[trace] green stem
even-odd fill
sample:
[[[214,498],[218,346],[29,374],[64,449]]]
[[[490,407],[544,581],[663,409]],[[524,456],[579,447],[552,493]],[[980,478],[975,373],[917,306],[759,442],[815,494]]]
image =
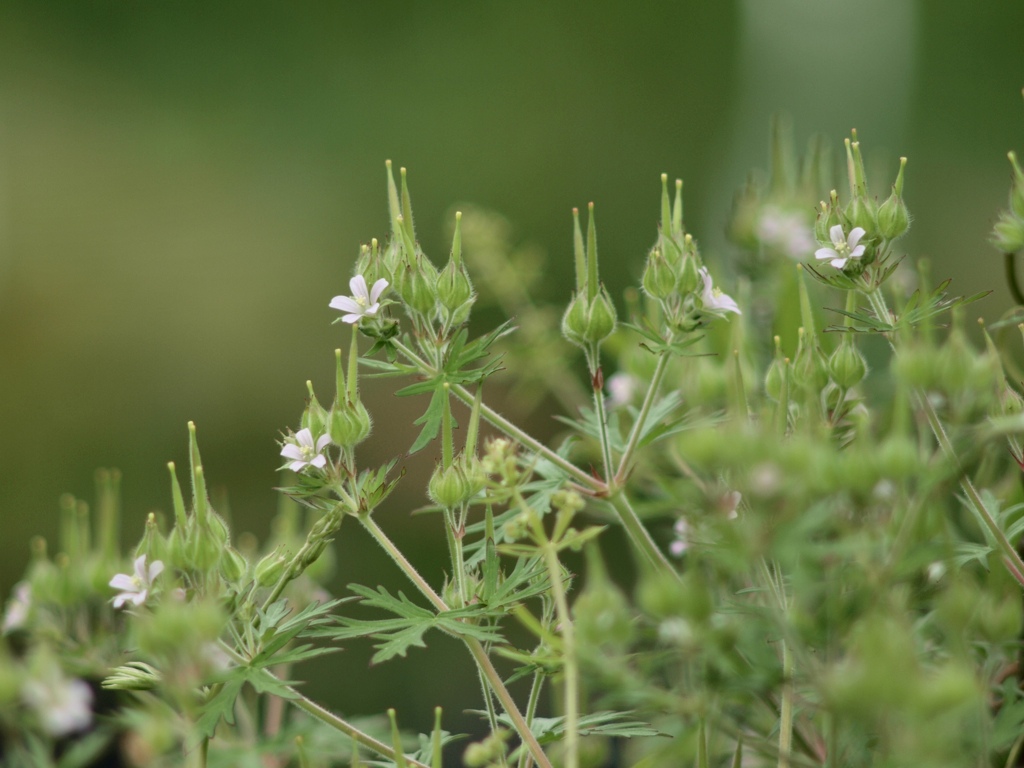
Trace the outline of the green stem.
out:
[[[594,406],[599,426],[599,437],[606,481],[610,482],[612,477],[613,469],[611,448],[607,424],[607,416],[602,388],[592,385]],[[592,380],[596,385],[597,379],[592,376]]]
[[[615,485],[623,484],[633,455],[636,450],[649,413],[656,397],[658,389],[666,371],[669,358],[669,352],[662,352],[658,359],[652,378],[650,386],[646,394],[639,413],[630,433],[628,440],[613,481]]]
[[[563,738],[565,751],[564,756],[564,768],[578,768],[579,742],[579,674],[573,623],[563,582],[560,564],[555,547],[550,541],[545,541],[542,547],[551,585],[551,589],[561,630],[565,697],[565,714]]]
[[[540,672],[535,672],[533,678],[530,691],[528,698],[525,716],[527,723],[532,725],[541,692],[543,687],[544,677]],[[524,751],[520,758],[517,768],[532,768],[533,761],[530,753]]]
[[[676,579],[680,579],[679,575],[666,556],[657,545],[624,494],[620,491],[610,498],[609,502],[617,514],[622,524],[635,547],[643,555],[645,560],[657,571],[670,574]]]
[[[793,660],[787,641],[782,639],[783,678],[780,709],[779,755],[778,768],[789,768],[792,745],[793,727],[793,702],[794,694],[792,681],[793,667]]]
[[[463,636],[462,638],[507,714],[512,721],[517,732],[541,768],[553,768],[539,743],[530,729],[481,643],[476,639]],[[437,610],[447,612],[450,608],[422,577],[369,515],[365,515],[358,518],[367,530],[392,558],[398,566]]]

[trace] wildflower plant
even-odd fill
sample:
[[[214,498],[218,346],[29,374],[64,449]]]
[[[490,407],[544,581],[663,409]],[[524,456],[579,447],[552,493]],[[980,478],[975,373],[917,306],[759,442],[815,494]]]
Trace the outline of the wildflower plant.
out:
[[[1008,352],[982,326],[983,347],[971,343],[963,315],[973,298],[952,297],[896,249],[911,220],[903,198],[905,158],[883,202],[870,191],[856,134],[845,143],[848,191],[835,191],[821,141],[797,164],[784,125],[773,125],[770,179],[750,181],[737,197],[729,230],[741,253],[732,262],[704,254],[684,222],[682,182],[662,177],[658,224],[637,286],[620,302],[600,278],[594,205],[572,219],[573,285],[557,312],[533,303],[529,253],[508,242],[502,219],[488,212],[456,214],[449,258],[439,267],[419,248],[405,170],[386,176],[390,234],[361,248],[347,294],[323,301],[342,313],[333,396],[322,405],[310,382],[304,411],[280,442],[286,480],[273,537],[263,546],[235,533],[211,505],[194,425],[189,424],[189,499],[171,465],[171,515],[150,515],[138,546],[127,556],[118,547],[117,473],[101,473],[97,510],[66,496],[57,553],[35,540],[28,572],[7,603],[0,654],[0,745],[15,765],[81,764],[109,750],[135,765],[466,766],[921,766],[1014,765],[1024,741],[1020,656],[1024,563],[1018,550],[1024,522],[1022,399]],[[353,644],[372,643],[374,664],[407,655],[426,660],[439,633],[457,640],[479,679],[480,734],[468,745],[456,744],[439,709],[417,745],[399,730],[400,706],[383,721],[343,716],[312,700],[291,679],[295,666]],[[444,580],[430,582],[390,536],[402,519],[391,510],[406,455],[430,449],[438,459],[423,494],[448,555]],[[423,410],[413,423],[393,459],[368,467],[359,448],[374,426],[359,389],[368,377],[394,377]],[[409,592],[351,583],[344,599],[329,594],[333,541],[354,525],[364,528],[407,581]],[[490,405],[487,393],[521,383],[531,408],[548,392],[566,432],[548,444]],[[1006,253],[1021,249],[1011,230],[1023,178],[1013,157],[1014,191],[992,239]],[[478,302],[499,306],[516,318],[480,331],[470,319]]]

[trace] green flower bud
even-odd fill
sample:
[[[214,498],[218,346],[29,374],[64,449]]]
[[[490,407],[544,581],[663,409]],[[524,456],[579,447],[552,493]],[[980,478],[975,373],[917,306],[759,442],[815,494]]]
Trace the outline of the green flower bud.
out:
[[[300,428],[308,428],[313,435],[321,435],[325,432],[329,417],[328,412],[324,409],[315,396],[311,382],[307,381],[306,383],[309,394],[309,399],[307,407],[302,416],[300,422]]]
[[[821,243],[830,243],[831,239],[830,232],[833,226],[846,224],[840,216],[837,193],[833,189],[830,194],[830,201],[827,203],[823,201],[820,204],[820,210],[815,222],[814,231],[816,240]],[[846,225],[844,231],[850,228]]]
[[[681,295],[685,295],[701,291],[703,283],[700,273],[700,267],[695,246],[688,249],[686,254],[683,258],[679,276],[678,286],[678,290]],[[686,239],[688,245],[692,245],[692,238],[687,234]]]
[[[850,334],[846,334],[839,346],[833,353],[829,361],[829,370],[832,378],[842,389],[849,389],[861,381],[867,374],[867,363],[863,356],[854,344]]]
[[[220,561],[221,573],[228,582],[237,583],[241,581],[247,573],[249,564],[245,557],[233,547],[227,546],[224,551],[224,554]]]
[[[436,467],[428,485],[428,495],[434,502],[443,507],[448,508],[457,507],[469,498],[469,484],[462,469],[454,464],[446,469],[440,465]]]
[[[1016,253],[1024,248],[1024,217],[1020,217],[1009,211],[1003,211],[993,229],[990,239],[994,246],[1002,253]]]
[[[456,265],[454,261],[450,261],[438,277],[437,286],[437,293],[440,304],[452,314],[473,297],[472,285],[464,268]]]
[[[586,332],[586,341],[593,343],[599,343],[609,336],[615,329],[617,318],[615,307],[605,288],[601,286],[600,290],[590,305],[588,313]]]
[[[877,214],[878,210],[877,202],[865,195],[856,195],[850,200],[845,211],[845,214],[852,227],[862,227],[869,237],[878,232]]]
[[[418,257],[416,267],[406,265],[398,290],[402,299],[411,309],[422,314],[428,314],[433,310],[437,299],[437,271],[428,260]]]
[[[663,300],[667,298],[674,292],[677,280],[674,271],[658,248],[654,248],[649,254],[642,280],[642,284],[646,293],[653,298]]]
[[[877,213],[878,231],[883,238],[890,240],[894,240],[906,233],[909,228],[910,220],[909,212],[903,200],[896,192],[894,187],[892,194],[879,208]]]
[[[775,340],[775,356],[766,373],[765,380],[765,391],[769,398],[777,402],[781,399],[783,391],[783,386],[786,374],[786,367],[789,363],[782,355],[780,338],[776,335]]]
[[[256,566],[254,573],[257,584],[261,587],[270,587],[276,584],[283,575],[288,564],[288,559],[280,552],[280,548],[278,548],[262,558]]]
[[[578,346],[585,346],[587,326],[588,310],[586,296],[577,292],[573,297],[562,319],[562,335],[570,342]]]
[[[814,340],[806,341],[801,327],[798,348],[794,358],[792,368],[793,380],[796,385],[810,389],[815,392],[820,392],[827,386],[829,379],[828,363],[820,348]]]
[[[352,402],[346,401],[333,407],[330,413],[330,434],[332,442],[345,448],[351,448],[363,441],[370,433],[372,426],[372,420],[367,410],[359,399]]]

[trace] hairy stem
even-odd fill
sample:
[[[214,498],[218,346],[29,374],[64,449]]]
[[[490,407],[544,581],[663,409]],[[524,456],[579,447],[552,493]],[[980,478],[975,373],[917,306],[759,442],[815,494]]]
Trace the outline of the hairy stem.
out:
[[[649,387],[636,420],[632,428],[624,451],[621,457],[614,479],[615,485],[621,485],[624,481],[634,454],[638,446],[648,416],[667,368],[669,357],[669,352],[662,352],[658,359]]]
[[[643,556],[645,561],[656,571],[671,574],[674,578],[679,579],[678,573],[650,535],[624,493],[620,491],[610,498],[609,501],[635,547]]]

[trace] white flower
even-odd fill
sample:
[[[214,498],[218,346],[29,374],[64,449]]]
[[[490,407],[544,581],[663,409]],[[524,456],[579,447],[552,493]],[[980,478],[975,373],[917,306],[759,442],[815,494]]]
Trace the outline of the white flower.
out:
[[[703,282],[703,288],[701,298],[704,309],[715,312],[733,312],[737,314],[742,314],[739,308],[734,300],[719,289],[715,288],[712,283],[712,279],[706,267],[701,267],[699,273]]]
[[[772,205],[767,205],[763,209],[756,226],[756,235],[761,242],[770,246],[796,260],[802,260],[814,250],[815,243],[812,230],[804,216],[797,212],[784,210]]]
[[[355,324],[363,317],[370,317],[375,316],[380,307],[378,299],[384,290],[389,284],[387,280],[383,278],[378,279],[374,284],[372,289],[368,289],[366,281],[363,275],[355,275],[349,283],[352,296],[335,296],[330,303],[330,307],[347,313],[341,318],[345,323]]]
[[[79,679],[68,679],[57,672],[48,674],[45,679],[29,679],[23,684],[21,692],[25,703],[34,710],[39,719],[44,730],[52,736],[59,737],[88,728],[92,718],[91,706],[93,698],[92,691],[88,684]]]
[[[636,377],[626,372],[621,371],[612,375],[606,383],[609,394],[607,401],[607,407],[611,409],[629,404],[633,399],[639,383]]]
[[[6,634],[16,629],[23,627],[27,619],[31,606],[31,589],[28,582],[20,582],[15,586],[13,595],[8,603],[0,629],[0,634]]]
[[[862,227],[855,227],[846,238],[841,225],[837,224],[830,228],[830,236],[833,248],[824,247],[819,249],[815,252],[815,257],[820,260],[830,260],[831,265],[838,269],[844,268],[849,259],[860,259],[865,251],[865,245],[857,245],[866,232]]]
[[[680,518],[674,525],[674,532],[677,538],[669,544],[669,550],[672,555],[676,557],[680,557],[686,552],[690,545],[690,540],[691,529],[689,524],[684,518]]]
[[[313,466],[321,470],[326,465],[327,459],[321,453],[331,441],[329,434],[322,435],[314,441],[310,429],[303,428],[282,448],[281,455],[292,460],[287,466],[294,472],[300,472],[308,466]]]
[[[114,608],[121,608],[125,603],[130,602],[139,607],[144,604],[155,579],[164,569],[163,561],[155,560],[146,568],[146,555],[140,555],[134,562],[134,575],[122,574],[117,574],[110,580],[109,586],[122,591],[112,599]]]

